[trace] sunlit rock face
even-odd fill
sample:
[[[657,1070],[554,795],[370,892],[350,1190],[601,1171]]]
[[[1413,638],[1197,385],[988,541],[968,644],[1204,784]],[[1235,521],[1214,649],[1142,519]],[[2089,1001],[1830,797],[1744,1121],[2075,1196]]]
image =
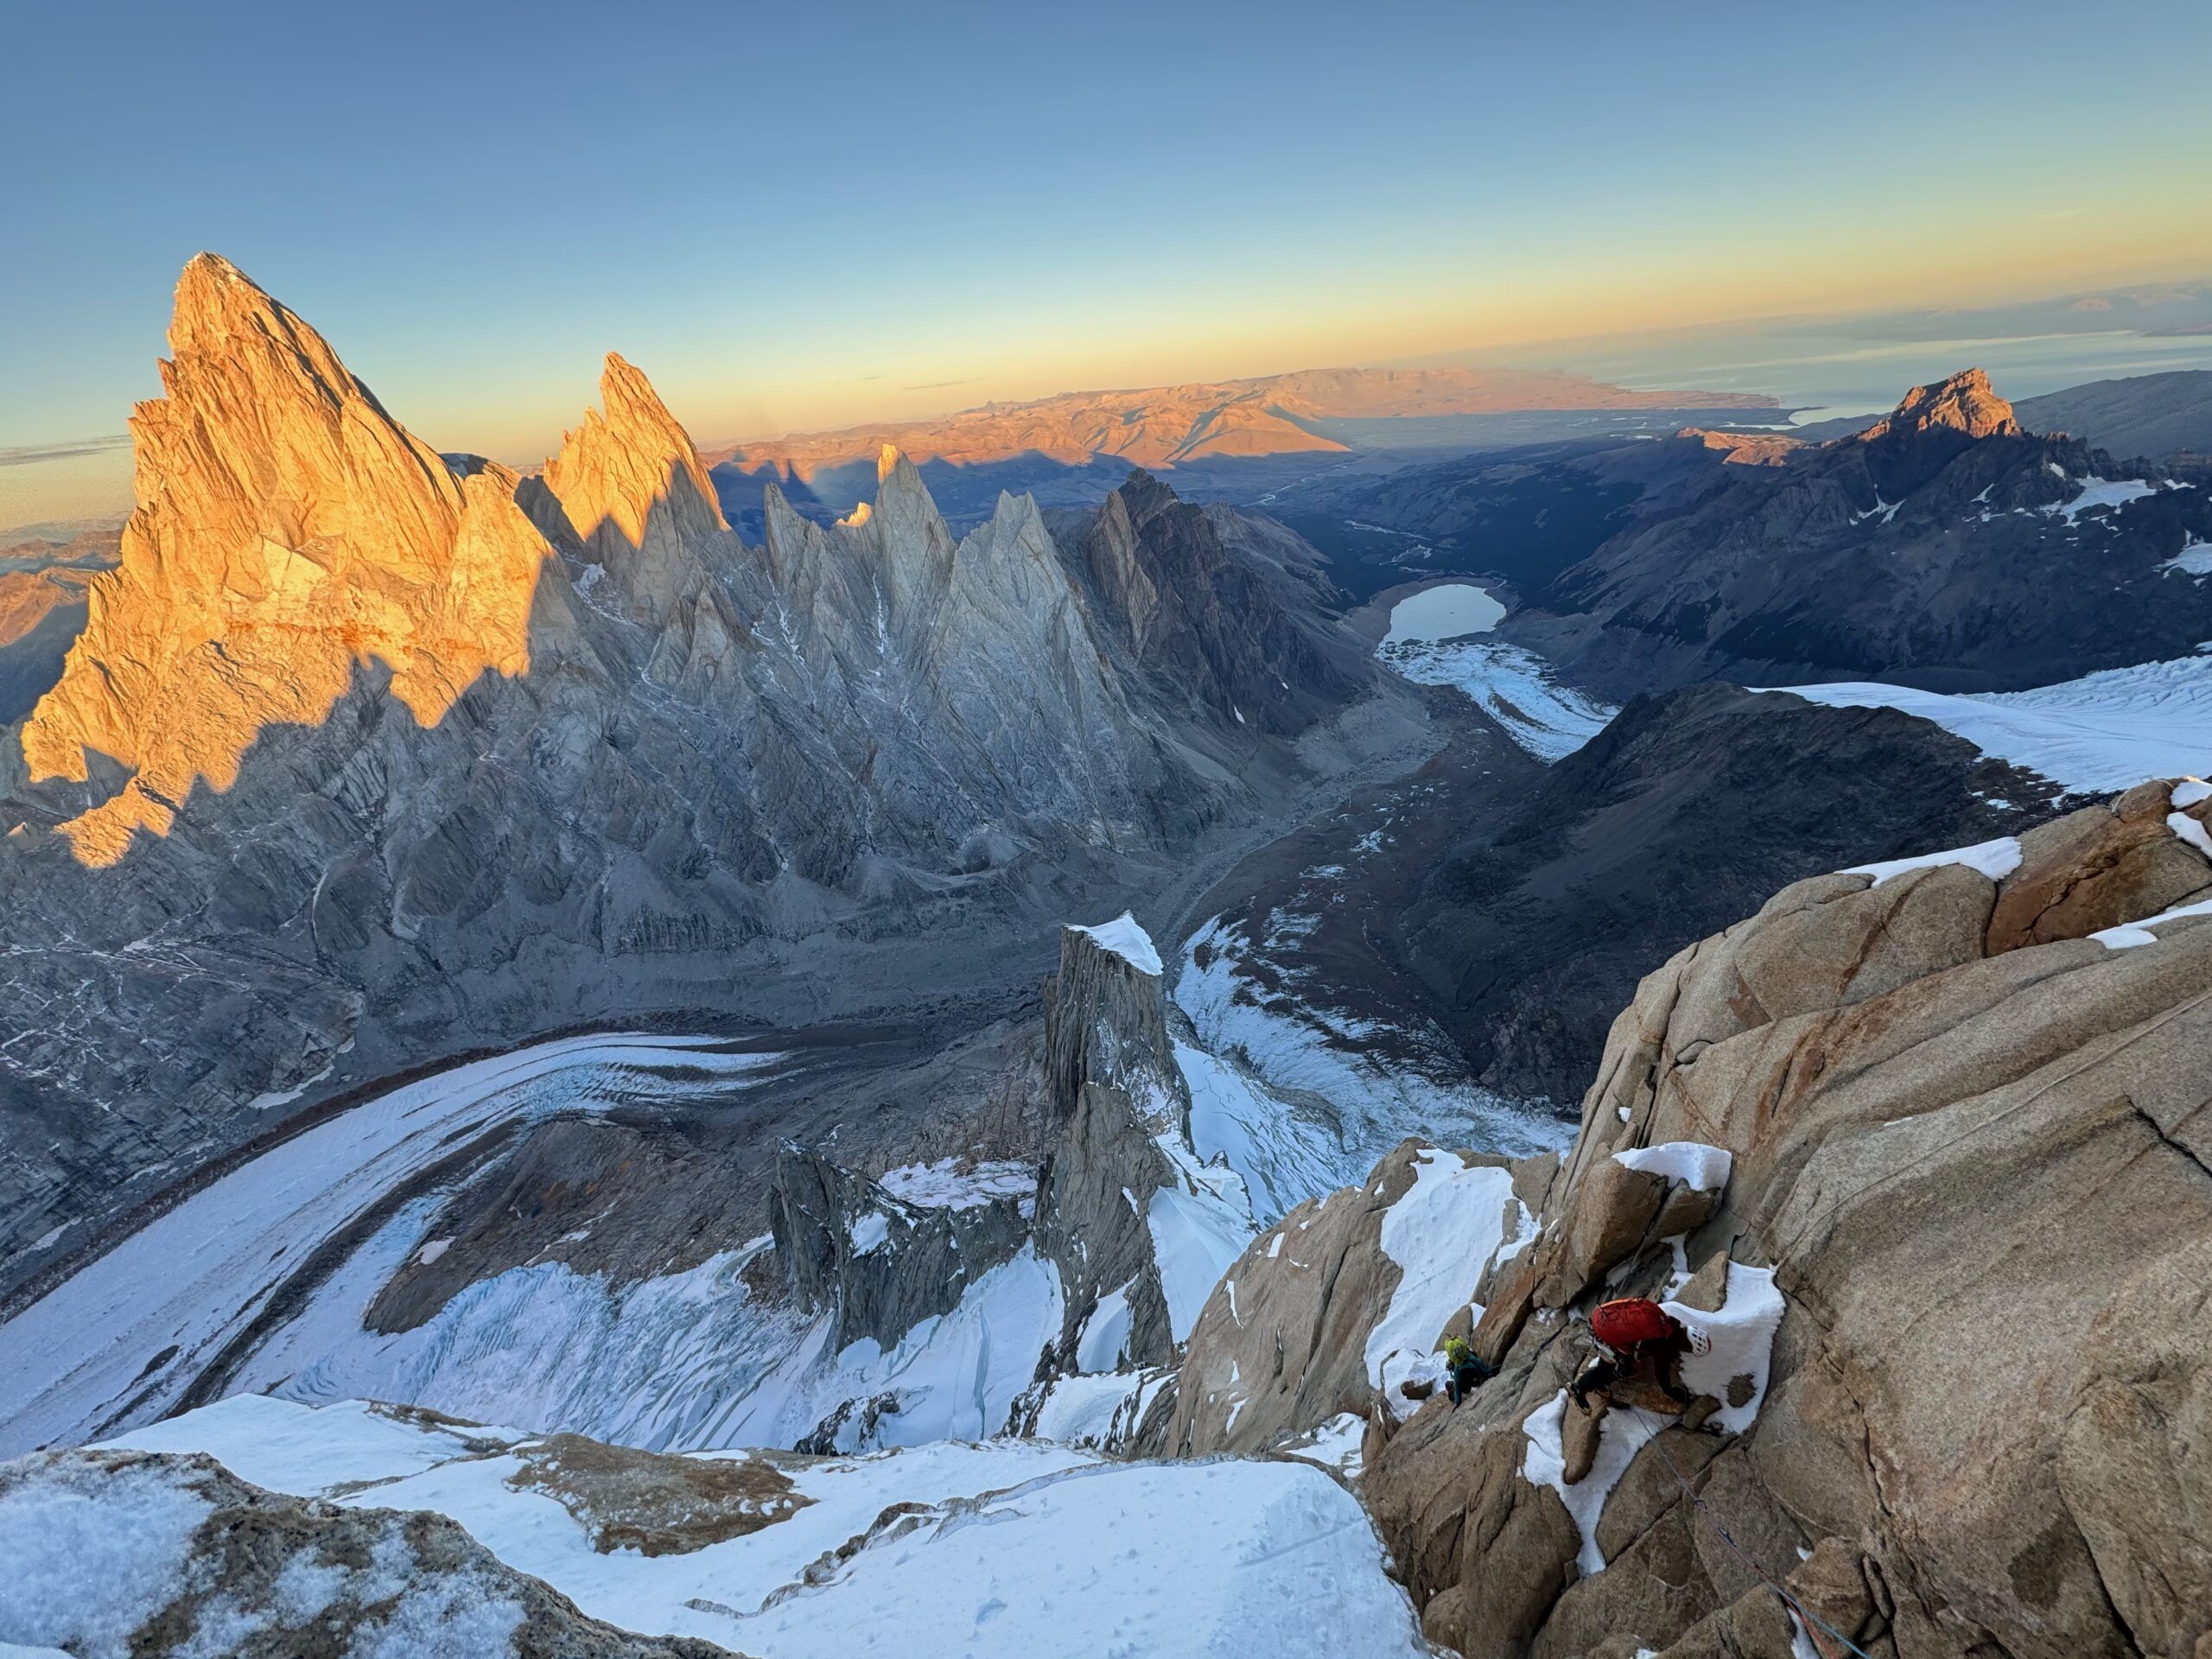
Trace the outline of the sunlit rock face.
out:
[[[375,657],[391,668],[391,694],[423,724],[435,723],[480,673],[519,674],[528,667],[531,598],[547,545],[513,503],[513,475],[492,467],[466,478],[391,419],[317,334],[223,260],[202,254],[187,267],[177,290],[162,397],[141,404],[132,419],[138,505],[124,534],[121,568],[92,583],[88,621],[60,681],[26,722],[22,744],[30,778],[88,780],[87,751],[110,758],[134,774],[122,789],[61,826],[81,860],[104,865],[122,857],[135,830],[167,830],[177,805],[200,783],[226,791],[256,735],[275,723],[320,724],[349,683],[356,664]]]
[[[1985,371],[1974,367],[1953,375],[1944,381],[1911,389],[1891,414],[1866,430],[1862,439],[1872,443],[1893,435],[1920,434],[1947,429],[1973,438],[2021,435],[2023,430],[2010,404],[1996,393]]]
[[[642,372],[616,354],[609,354],[601,384],[602,410],[587,411],[583,424],[565,435],[561,450],[546,466],[543,480],[564,520],[631,604],[639,621],[664,622],[675,605],[707,579],[697,552],[728,537],[728,528],[690,436],[668,412]]]
[[[1046,966],[1039,918],[1116,907],[1185,875],[1193,846],[1297,804],[1310,773],[1273,725],[1238,722],[1131,658],[1026,496],[956,539],[909,461],[888,452],[870,513],[823,525],[768,494],[765,546],[746,546],[722,520],[690,440],[633,365],[609,359],[601,399],[539,478],[433,450],[391,417],[315,333],[229,265],[204,256],[181,282],[164,397],[137,416],[138,504],[117,570],[95,581],[86,629],[14,746],[0,741],[0,911],[12,950],[0,963],[0,998],[16,1012],[0,1055],[0,1294],[83,1240],[79,1222],[126,1206],[324,1094],[471,1047],[674,1010],[807,1022],[949,995],[1027,996]],[[1367,682],[1346,693],[1374,697],[1348,744],[1404,741],[1407,702]],[[1254,648],[1297,678],[1280,605]]]

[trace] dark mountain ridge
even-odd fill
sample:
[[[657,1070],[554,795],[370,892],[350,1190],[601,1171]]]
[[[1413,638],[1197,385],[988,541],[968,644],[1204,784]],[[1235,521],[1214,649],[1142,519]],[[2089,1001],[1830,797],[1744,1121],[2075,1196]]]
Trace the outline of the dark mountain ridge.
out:
[[[1707,678],[1771,684],[1872,678],[1950,691],[2010,690],[2189,652],[2212,632],[2212,590],[2170,569],[2176,554],[2212,536],[2212,495],[2149,464],[2122,461],[2076,439],[2027,433],[1977,370],[1915,391],[1892,416],[1855,437],[1783,450],[1770,464],[1707,467],[1707,486],[1686,502],[1643,502],[1634,522],[1525,600],[1500,632],[1543,652],[1569,677],[1615,697]]]

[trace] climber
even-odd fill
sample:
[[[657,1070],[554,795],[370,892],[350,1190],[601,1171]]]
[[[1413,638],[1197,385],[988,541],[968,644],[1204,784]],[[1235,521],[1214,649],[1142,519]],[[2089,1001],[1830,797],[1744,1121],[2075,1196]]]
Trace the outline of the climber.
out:
[[[1569,1391],[1577,1407],[1586,1412],[1601,1414],[1617,1398],[1656,1410],[1664,1407],[1672,1414],[1686,1412],[1698,1402],[1681,1387],[1680,1362],[1685,1351],[1704,1352],[1709,1345],[1704,1333],[1679,1321],[1647,1297],[1613,1300],[1600,1305],[1591,1315],[1590,1328],[1602,1348],[1573,1378]]]
[[[1467,1393],[1495,1374],[1495,1369],[1484,1363],[1475,1354],[1465,1338],[1453,1334],[1444,1345],[1447,1393],[1454,1410]]]

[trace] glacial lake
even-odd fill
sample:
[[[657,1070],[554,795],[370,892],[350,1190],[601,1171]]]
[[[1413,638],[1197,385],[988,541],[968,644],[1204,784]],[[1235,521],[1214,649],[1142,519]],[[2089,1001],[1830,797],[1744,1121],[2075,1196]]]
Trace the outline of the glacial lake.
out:
[[[1399,602],[1392,608],[1390,629],[1380,644],[1386,645],[1408,642],[1440,640],[1491,632],[1503,616],[1507,608],[1481,587],[1465,583],[1452,583],[1429,588]]]

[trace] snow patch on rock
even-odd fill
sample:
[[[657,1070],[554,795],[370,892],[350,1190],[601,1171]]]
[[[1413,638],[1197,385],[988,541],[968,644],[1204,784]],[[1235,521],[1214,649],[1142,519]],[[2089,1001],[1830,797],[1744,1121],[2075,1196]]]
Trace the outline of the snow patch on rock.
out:
[[[1075,925],[1073,931],[1085,935],[1103,949],[1122,958],[1140,971],[1155,978],[1163,976],[1163,964],[1151,938],[1127,910],[1113,920],[1097,925]]]
[[[865,1255],[881,1249],[889,1240],[889,1224],[887,1217],[881,1211],[873,1211],[855,1219],[850,1232],[850,1242],[855,1254]]]
[[[165,1468],[143,1466],[107,1472],[70,1462],[30,1465],[0,1499],[0,1634],[26,1645],[65,1649],[77,1659],[131,1659],[130,1637],[140,1624],[184,1592],[183,1576],[194,1533],[214,1507]]]
[[[1368,1375],[1394,1415],[1402,1416],[1414,1408],[1399,1390],[1407,1380],[1441,1376],[1436,1351],[1442,1328],[1460,1309],[1471,1307],[1473,1293],[1491,1260],[1534,1236],[1534,1220],[1514,1196],[1510,1172],[1501,1168],[1469,1164],[1457,1154],[1428,1147],[1414,1155],[1414,1182],[1384,1214],[1380,1229],[1380,1248],[1402,1270],[1389,1307],[1370,1332],[1364,1349]]]
[[[1847,868],[1840,874],[1864,874],[1872,877],[1872,886],[1878,887],[1894,877],[1916,870],[1961,864],[1997,881],[2018,868],[2024,855],[2018,837],[2005,836],[1967,847]]]
[[[920,1208],[976,1209],[1000,1197],[1033,1197],[1037,1185],[1036,1167],[1016,1160],[985,1161],[965,1166],[957,1159],[949,1157],[931,1164],[913,1164],[889,1170],[878,1179],[878,1185],[894,1198]]]
[[[1533,1412],[1522,1425],[1527,1443],[1522,1473],[1534,1485],[1548,1486],[1558,1494],[1577,1528],[1581,1541],[1576,1562],[1585,1578],[1605,1570],[1606,1560],[1596,1541],[1599,1523],[1608,1497],[1649,1435],[1632,1433],[1629,1411],[1610,1411],[1600,1427],[1599,1442],[1592,1467],[1579,1482],[1567,1482],[1563,1435],[1565,1415],[1569,1405],[1567,1391],[1562,1388],[1551,1402]]]
[[[1739,1434],[1756,1419],[1766,1392],[1773,1338],[1786,1306],[1771,1270],[1729,1262],[1722,1306],[1718,1312],[1707,1312],[1669,1300],[1660,1305],[1671,1317],[1706,1339],[1705,1350],[1684,1355],[1681,1369],[1683,1385],[1692,1395],[1709,1395],[1723,1402],[1710,1421]]]
[[[2159,568],[2163,573],[2178,572],[2197,579],[2212,574],[2212,542],[2192,541],[2188,543],[2171,558],[2164,562]]]
[[[1732,1154],[1726,1149],[1699,1142],[1680,1141],[1614,1153],[1612,1161],[1631,1169],[1655,1174],[1700,1192],[1718,1192],[1726,1187],[1732,1166]]]
[[[2115,509],[2134,500],[2157,493],[2158,488],[2145,480],[2106,480],[2091,475],[2078,480],[2082,486],[2081,493],[2067,502],[2049,504],[2041,509],[2044,513],[2062,518],[2069,525],[2075,524],[2082,513],[2100,509]]]
[[[2209,858],[2212,858],[2212,835],[2208,835],[2205,824],[2184,813],[2177,810],[2168,814],[2166,823],[2174,834],[2186,843]]]
[[[2111,950],[2137,948],[2158,944],[2158,927],[2190,917],[2212,915],[2212,899],[2177,906],[2151,917],[2092,932],[2088,936]]]

